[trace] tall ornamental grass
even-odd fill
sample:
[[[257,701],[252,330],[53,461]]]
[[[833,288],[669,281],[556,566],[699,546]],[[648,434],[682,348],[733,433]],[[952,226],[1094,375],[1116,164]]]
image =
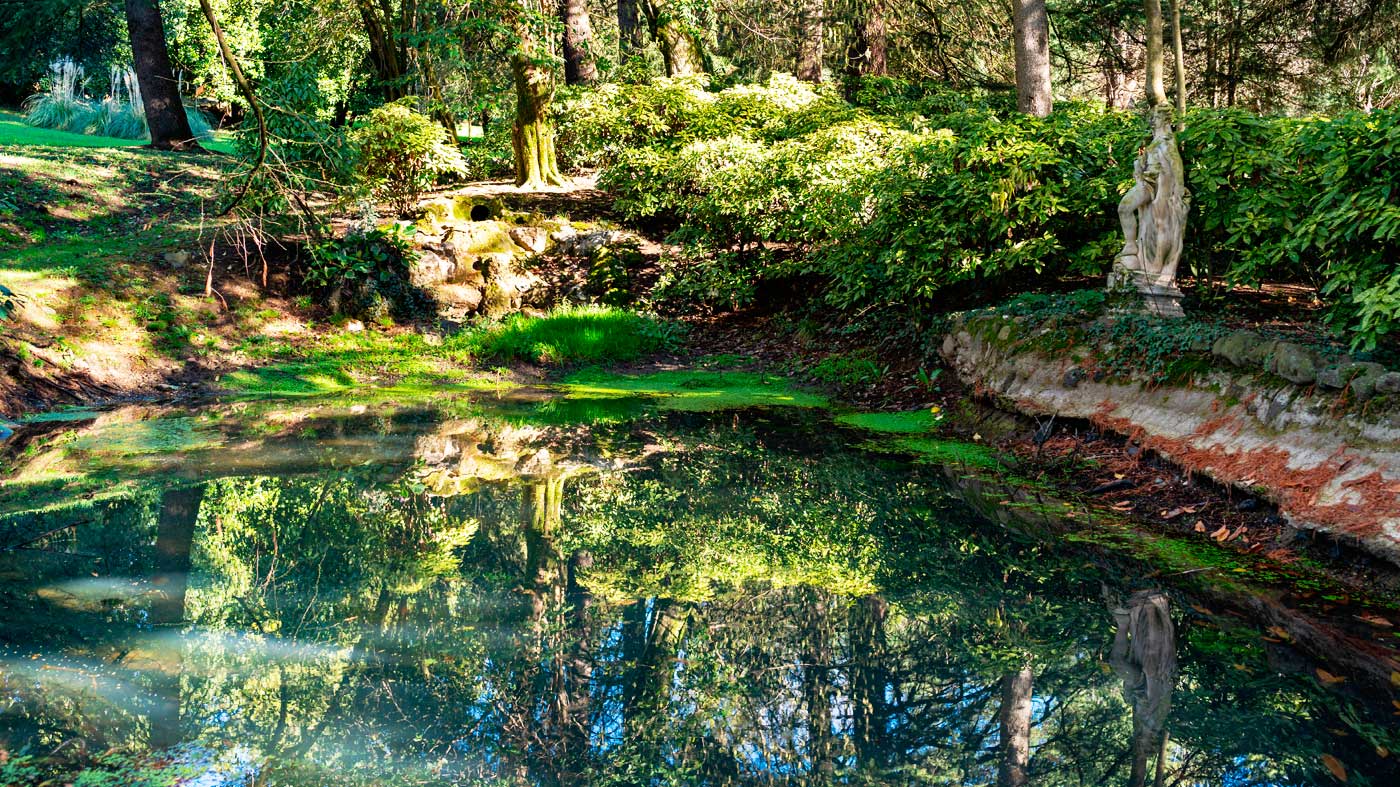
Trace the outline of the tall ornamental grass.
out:
[[[79,133],[83,133],[91,122],[93,114],[92,104],[83,95],[86,81],[83,68],[71,59],[65,57],[54,61],[50,66],[50,75],[45,79],[46,89],[26,99],[22,105],[26,122],[32,126]]]
[[[109,91],[100,101],[93,101],[85,96],[86,81],[83,67],[67,57],[54,61],[44,90],[26,99],[22,105],[25,121],[35,127],[124,139],[148,139],[149,133],[141,91],[134,71],[130,66],[113,65],[109,73]],[[184,109],[194,137],[205,142],[213,138],[211,127],[203,115],[193,106],[186,104]]]

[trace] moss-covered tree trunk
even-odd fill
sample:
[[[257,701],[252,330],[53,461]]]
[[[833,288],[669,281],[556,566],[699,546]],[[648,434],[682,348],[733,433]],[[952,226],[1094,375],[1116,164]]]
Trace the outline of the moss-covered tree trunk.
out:
[[[657,41],[662,54],[668,76],[673,78],[695,75],[704,73],[704,51],[696,31],[675,0],[649,0],[646,7],[653,38]]]
[[[517,186],[530,189],[565,185],[565,180],[557,162],[551,106],[554,89],[553,77],[541,54],[541,48],[532,28],[540,18],[540,10],[535,0],[523,0],[522,14],[516,29],[521,40],[516,53],[511,60],[517,100],[513,133],[513,143]]]

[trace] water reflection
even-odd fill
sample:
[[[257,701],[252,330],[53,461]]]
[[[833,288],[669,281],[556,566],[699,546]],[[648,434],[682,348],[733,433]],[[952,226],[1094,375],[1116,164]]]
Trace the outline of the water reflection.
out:
[[[1396,736],[1386,688],[1316,681],[1317,655],[1250,617],[1251,592],[1235,584],[1175,586],[1140,559],[1051,537],[1045,507],[993,502],[985,482],[850,449],[853,440],[809,413],[659,414],[629,400],[626,418],[585,425],[526,419],[538,398],[353,409],[271,405],[175,413],[128,412],[35,442],[5,494],[0,559],[0,783],[33,784],[87,770],[130,784],[173,774],[197,784],[876,784],[1307,784],[1333,781],[1334,760],[1354,785],[1396,783],[1388,750]],[[1357,649],[1342,660],[1385,662],[1390,651]],[[91,499],[64,495],[95,478]]]

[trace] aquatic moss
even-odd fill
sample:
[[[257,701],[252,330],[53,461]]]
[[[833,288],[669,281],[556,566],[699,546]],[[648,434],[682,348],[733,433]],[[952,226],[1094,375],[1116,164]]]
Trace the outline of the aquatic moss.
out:
[[[828,404],[824,397],[795,389],[790,381],[783,377],[749,372],[696,370],[667,370],[637,375],[614,373],[593,369],[566,377],[561,386],[570,398],[593,399],[618,398],[638,396],[654,398],[660,408],[696,412],[760,406],[823,407]]]
[[[998,468],[1002,466],[1002,456],[989,446],[955,440],[947,440],[928,437],[899,437],[868,441],[860,446],[867,450],[914,454],[921,463],[965,466],[979,468]]]
[[[896,434],[920,434],[936,431],[944,417],[941,411],[935,408],[900,412],[884,412],[850,413],[837,416],[836,421],[841,424],[871,431]]]

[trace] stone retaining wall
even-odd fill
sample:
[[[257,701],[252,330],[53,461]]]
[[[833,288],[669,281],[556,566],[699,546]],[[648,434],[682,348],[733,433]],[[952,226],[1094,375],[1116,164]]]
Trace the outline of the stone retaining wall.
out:
[[[1326,366],[1309,350],[1251,335],[1230,334],[1210,348],[1216,363],[1186,384],[1155,386],[1140,380],[1111,378],[1074,360],[1092,355],[1085,347],[1048,354],[1035,349],[1034,333],[1016,320],[996,314],[956,321],[942,344],[942,355],[963,381],[1005,406],[1024,413],[1086,419],[1106,430],[1124,434],[1184,467],[1271,500],[1296,527],[1315,530],[1353,542],[1373,554],[1400,564],[1400,407],[1386,393],[1400,378],[1374,365],[1345,362]]]

